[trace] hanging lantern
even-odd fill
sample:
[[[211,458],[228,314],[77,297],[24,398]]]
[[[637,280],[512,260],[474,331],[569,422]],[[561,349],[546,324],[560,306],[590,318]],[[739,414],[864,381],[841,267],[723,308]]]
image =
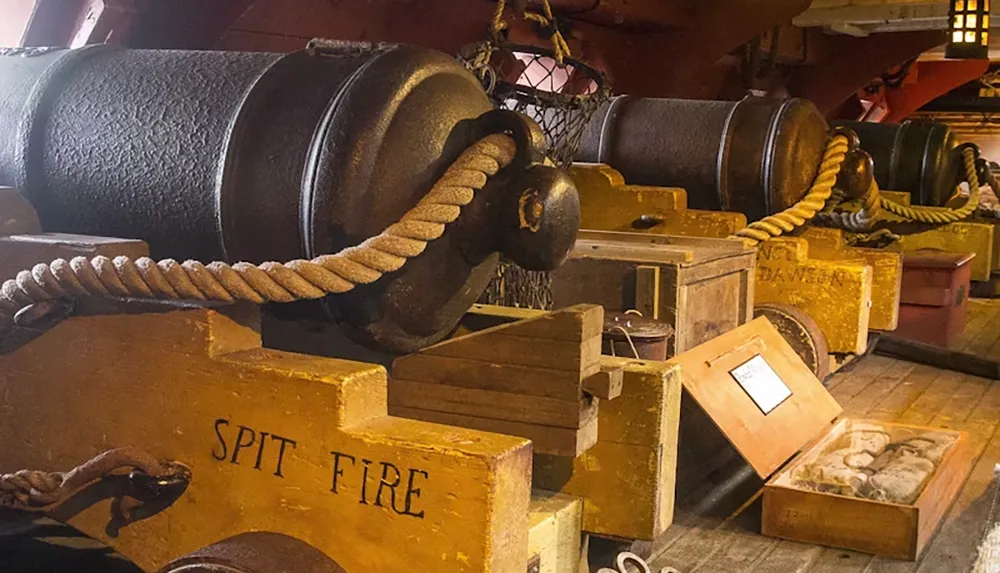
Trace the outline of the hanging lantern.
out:
[[[946,48],[946,58],[953,59],[987,59],[989,52],[989,20],[990,0],[950,0],[949,19],[949,42]]]

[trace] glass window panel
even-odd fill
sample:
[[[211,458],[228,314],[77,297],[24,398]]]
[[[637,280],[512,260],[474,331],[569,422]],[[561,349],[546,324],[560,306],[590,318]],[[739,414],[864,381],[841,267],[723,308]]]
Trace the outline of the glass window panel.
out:
[[[963,32],[961,31],[954,31],[952,37],[952,42],[955,43],[962,43],[963,41]]]
[[[953,30],[957,30],[962,29],[964,21],[963,15],[955,15],[952,28]]]
[[[970,14],[966,16],[966,24],[964,28],[974,30],[977,28],[977,16],[974,14]]]
[[[965,0],[955,0],[955,8],[956,12],[961,12],[965,10]]]
[[[989,46],[988,33],[986,32],[982,32],[981,35],[981,45],[985,46]]]
[[[965,42],[968,43],[976,43],[977,39],[976,36],[976,32],[972,31],[968,31],[966,32],[965,33]]]
[[[967,6],[969,11],[973,11],[977,10],[977,0],[967,0]]]

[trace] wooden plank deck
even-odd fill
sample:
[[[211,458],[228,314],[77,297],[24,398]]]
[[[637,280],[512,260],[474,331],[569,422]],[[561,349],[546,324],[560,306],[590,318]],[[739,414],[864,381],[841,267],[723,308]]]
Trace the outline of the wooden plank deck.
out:
[[[977,459],[974,469],[929,547],[918,562],[907,562],[759,536],[761,506],[758,496],[762,482],[754,475],[746,476],[728,495],[724,495],[709,509],[700,500],[726,482],[727,476],[712,476],[703,488],[679,499],[675,524],[656,545],[658,555],[650,562],[654,569],[670,566],[684,573],[961,573],[969,570],[974,562],[978,545],[984,533],[994,490],[992,480],[995,465],[1000,461],[1000,382],[878,356],[868,356],[847,371],[838,372],[827,384],[832,394],[844,407],[844,416],[956,429],[969,432]],[[967,328],[953,348],[1000,360],[1000,300],[973,300],[970,304]]]

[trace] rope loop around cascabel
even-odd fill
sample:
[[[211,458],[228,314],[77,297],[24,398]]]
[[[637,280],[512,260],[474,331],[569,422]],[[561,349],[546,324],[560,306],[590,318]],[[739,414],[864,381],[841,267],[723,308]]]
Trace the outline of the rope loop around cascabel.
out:
[[[816,176],[808,192],[794,205],[780,212],[751,223],[747,227],[736,232],[731,238],[740,238],[754,245],[792,231],[815,217],[824,207],[832,192],[849,147],[849,138],[844,134],[836,133],[829,139]]]
[[[513,138],[503,133],[485,136],[463,152],[426,195],[396,223],[356,246],[309,260],[295,260],[283,263],[267,262],[261,264],[187,261],[181,263],[171,259],[156,261],[149,258],[107,257],[60,259],[22,271],[14,279],[5,281],[0,289],[0,328],[6,327],[17,312],[33,303],[56,299],[87,297],[125,297],[224,302],[246,301],[259,304],[267,302],[291,302],[347,292],[359,285],[375,282],[385,274],[400,270],[408,260],[421,254],[428,243],[443,236],[447,225],[457,220],[463,208],[470,203],[491,177],[513,162],[518,148]]]
[[[833,212],[835,207],[849,198],[835,191],[825,210],[818,215],[818,220],[831,226],[858,233],[869,231],[875,219],[883,209],[909,222],[913,222],[940,225],[964,220],[976,212],[979,206],[980,182],[977,170],[977,154],[971,147],[963,147],[961,151],[963,162],[965,179],[970,186],[970,193],[963,205],[958,208],[930,206],[912,207],[895,202],[881,195],[879,187],[873,179],[865,194],[860,198],[863,204],[858,211]]]
[[[885,210],[909,221],[934,224],[943,224],[960,221],[975,213],[979,205],[980,184],[976,164],[977,157],[975,151],[970,147],[964,147],[961,151],[965,173],[965,178],[969,185],[970,192],[964,204],[959,208],[941,207],[912,207],[900,204],[882,197],[881,204]],[[874,191],[877,195],[878,190],[876,185]]]

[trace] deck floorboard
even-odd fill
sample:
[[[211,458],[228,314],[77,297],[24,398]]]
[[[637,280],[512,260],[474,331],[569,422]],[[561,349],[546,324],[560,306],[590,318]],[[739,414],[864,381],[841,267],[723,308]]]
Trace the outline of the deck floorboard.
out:
[[[844,409],[843,417],[860,418],[969,431],[975,459],[973,471],[943,520],[935,537],[916,563],[759,536],[760,504],[758,500],[727,516],[690,515],[692,507],[678,506],[678,520],[692,524],[674,546],[656,556],[651,563],[653,570],[671,565],[683,573],[720,573],[729,571],[747,573],[962,573],[970,569],[976,557],[976,550],[985,530],[995,489],[994,469],[1000,460],[1000,382],[878,356],[867,356],[847,372],[836,373],[828,382],[828,388]],[[952,348],[1000,359],[1000,301],[974,300],[970,302],[967,329]]]

